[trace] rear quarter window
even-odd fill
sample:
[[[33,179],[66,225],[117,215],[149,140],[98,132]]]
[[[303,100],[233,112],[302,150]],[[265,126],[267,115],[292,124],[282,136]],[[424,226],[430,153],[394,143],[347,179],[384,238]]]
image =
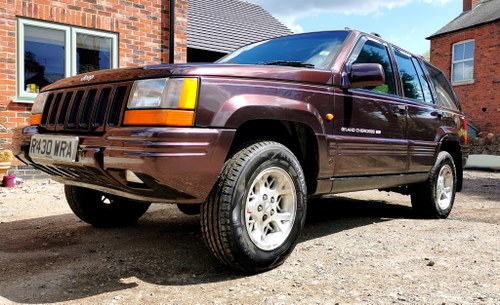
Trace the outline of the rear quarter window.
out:
[[[456,100],[454,92],[449,82],[441,71],[426,63],[426,67],[428,71],[435,88],[437,105],[446,108],[454,110],[459,110],[458,101]]]

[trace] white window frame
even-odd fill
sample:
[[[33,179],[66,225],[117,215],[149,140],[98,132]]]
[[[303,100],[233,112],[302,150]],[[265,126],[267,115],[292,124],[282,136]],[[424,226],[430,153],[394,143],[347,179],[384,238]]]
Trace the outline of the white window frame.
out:
[[[77,75],[77,58],[76,54],[77,50],[77,34],[83,34],[95,36],[105,38],[110,38],[112,41],[111,48],[112,46],[111,59],[111,68],[116,68],[118,63],[118,43],[117,34],[113,33],[108,33],[100,31],[86,29],[80,28],[74,28],[73,26],[72,31],[71,39],[72,37],[71,52],[72,56],[71,61],[71,75]]]
[[[111,68],[118,68],[118,34],[96,30],[92,30],[75,27],[68,25],[55,24],[48,22],[21,18],[17,18],[17,28],[16,32],[17,36],[17,47],[16,58],[17,62],[16,85],[16,102],[23,103],[32,103],[37,95],[37,93],[29,93],[25,91],[24,84],[24,52],[25,48],[24,43],[25,25],[43,28],[64,31],[65,46],[65,50],[64,54],[65,58],[65,67],[64,69],[65,77],[76,75],[76,48],[76,35],[79,33],[91,35],[99,37],[108,38],[112,38],[111,64]]]
[[[473,39],[468,39],[470,40],[466,40],[455,43],[452,46],[451,70],[451,78],[450,76],[453,85],[465,84],[469,84],[474,83],[474,77],[475,59],[474,61],[475,55],[475,40]],[[457,64],[461,63],[470,62],[471,60],[473,64],[472,69],[473,69],[472,74],[472,79],[456,80],[453,79],[454,73],[454,65]],[[457,45],[471,43],[469,42],[473,42],[474,44],[472,58],[470,58],[459,60],[454,60],[455,58],[455,46]]]

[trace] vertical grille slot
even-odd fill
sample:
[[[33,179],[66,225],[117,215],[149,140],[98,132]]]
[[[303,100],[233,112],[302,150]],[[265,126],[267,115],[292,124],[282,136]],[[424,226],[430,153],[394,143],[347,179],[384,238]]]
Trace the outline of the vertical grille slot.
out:
[[[49,115],[50,111],[52,107],[52,103],[54,98],[54,94],[50,94],[47,98],[42,115],[41,124],[42,127],[45,127],[47,122],[47,119]]]
[[[63,93],[61,92],[57,94],[53,103],[52,109],[49,116],[48,126],[54,126],[56,121],[56,117],[58,113],[58,111],[62,97]]]
[[[77,91],[77,92],[73,101],[71,104],[70,114],[68,119],[67,128],[72,129],[76,128],[76,121],[78,113],[81,103],[85,91],[81,90]]]
[[[104,123],[105,116],[106,112],[106,107],[109,100],[110,95],[111,91],[111,88],[107,87],[108,88],[103,88],[100,93],[96,107],[94,113],[95,113],[92,125],[93,128],[97,128],[103,125]]]
[[[87,95],[82,106],[79,108],[82,108],[81,115],[79,122],[79,127],[82,128],[88,128],[89,123],[89,119],[94,103],[95,98],[97,93],[97,89],[92,89],[87,92]]]
[[[116,89],[111,106],[108,121],[108,126],[118,126],[120,119],[123,103],[124,102],[128,87],[126,86],[120,86],[116,88]]]
[[[57,125],[60,126],[64,126],[65,121],[67,113],[71,101],[72,95],[73,97],[73,92],[70,91],[66,93],[59,115],[57,122]]]
[[[120,82],[120,83],[73,88],[62,89],[49,93],[42,114],[42,120],[40,126],[49,130],[61,132],[85,132],[100,133],[105,131],[106,126],[118,126],[121,122],[124,108],[127,101],[131,86],[131,82]]]

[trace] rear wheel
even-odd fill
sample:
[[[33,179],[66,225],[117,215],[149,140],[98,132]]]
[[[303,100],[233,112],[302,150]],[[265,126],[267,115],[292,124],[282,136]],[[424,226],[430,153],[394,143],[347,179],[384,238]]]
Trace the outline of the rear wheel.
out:
[[[305,221],[306,211],[306,187],[304,175],[299,162],[290,150],[279,143],[266,141],[253,144],[242,149],[227,161],[222,172],[207,201],[203,204],[201,212],[201,222],[204,239],[215,256],[224,264],[238,271],[254,273],[271,269],[282,264],[296,245]]]
[[[75,215],[85,222],[97,227],[120,227],[132,225],[148,210],[150,204],[138,202],[119,197],[113,196],[99,191],[75,186],[65,185],[65,195],[68,203]]]
[[[425,218],[447,218],[452,209],[455,197],[456,189],[456,168],[452,157],[447,151],[441,151],[438,156],[436,162],[431,171],[428,180],[423,184],[418,187],[412,192],[411,197],[412,206],[419,215]]]

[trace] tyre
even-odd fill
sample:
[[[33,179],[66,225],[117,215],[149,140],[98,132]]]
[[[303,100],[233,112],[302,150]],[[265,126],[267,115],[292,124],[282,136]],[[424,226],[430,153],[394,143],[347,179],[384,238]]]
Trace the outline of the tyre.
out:
[[[75,215],[85,222],[97,227],[120,227],[132,225],[148,210],[150,204],[138,202],[119,197],[109,195],[99,191],[75,186],[65,185],[65,193],[66,199],[71,209]]]
[[[423,184],[417,187],[411,194],[411,201],[413,209],[417,212],[418,215],[424,218],[447,218],[452,209],[455,197],[457,181],[456,178],[456,168],[452,157],[447,151],[443,151],[438,154],[436,162],[431,171],[428,180]]]
[[[177,204],[178,209],[183,213],[187,215],[196,215],[200,214],[200,205],[198,204]]]
[[[237,271],[245,273],[256,273],[271,269],[282,264],[294,248],[302,231],[306,217],[307,197],[305,178],[299,162],[290,150],[279,143],[266,141],[248,145],[236,153],[226,163],[218,180],[201,210],[201,224],[204,240],[214,255],[225,265]]]

